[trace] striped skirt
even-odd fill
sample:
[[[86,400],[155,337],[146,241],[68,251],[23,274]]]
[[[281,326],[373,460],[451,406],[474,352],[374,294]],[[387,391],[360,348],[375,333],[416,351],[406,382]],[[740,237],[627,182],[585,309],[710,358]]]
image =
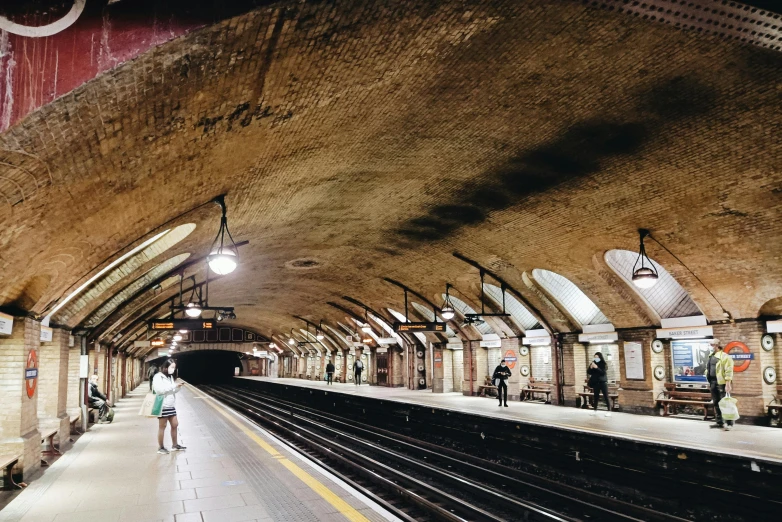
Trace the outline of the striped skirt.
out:
[[[176,407],[163,407],[160,417],[163,418],[175,416],[177,415],[175,408]]]

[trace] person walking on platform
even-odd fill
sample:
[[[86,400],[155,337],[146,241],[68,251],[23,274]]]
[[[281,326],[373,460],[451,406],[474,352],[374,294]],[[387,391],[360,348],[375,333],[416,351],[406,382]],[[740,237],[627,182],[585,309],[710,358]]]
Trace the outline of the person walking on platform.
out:
[[[503,391],[504,393],[504,406],[508,408],[507,399],[508,389],[505,381],[511,376],[511,370],[506,365],[505,359],[502,359],[499,365],[495,368],[492,379],[496,383],[498,391],[499,405],[501,408],[503,405]]]
[[[608,395],[607,366],[605,361],[601,352],[596,352],[594,358],[587,370],[589,376],[588,385],[593,391],[593,402],[594,408],[590,415],[596,415],[599,399],[600,392],[602,392],[608,410],[604,416],[611,417],[611,409]]]
[[[363,363],[360,358],[357,358],[353,368],[354,372],[355,385],[360,385],[361,381],[361,375],[363,371]]]
[[[157,366],[151,364],[149,367],[148,372],[147,371],[148,376],[150,391],[153,391],[153,379],[155,374],[159,372]]]
[[[335,371],[335,366],[330,360],[327,364],[326,369],[327,385],[332,385],[333,383],[333,375]]]
[[[706,376],[708,382],[715,411],[716,423],[710,428],[723,428],[729,432],[733,427],[735,421],[729,420],[724,423],[719,405],[720,400],[726,396],[726,394],[731,392],[734,369],[733,360],[728,354],[724,353],[723,348],[720,344],[718,339],[714,339],[710,341],[712,349],[708,357],[707,362]]]
[[[157,452],[160,454],[169,454],[169,450],[164,447],[164,437],[166,424],[170,424],[170,433],[173,451],[180,451],[187,448],[178,444],[178,421],[175,406],[176,399],[175,394],[179,392],[184,383],[175,378],[176,364],[173,359],[168,359],[161,365],[160,370],[153,378],[153,390],[155,394],[163,396],[162,410],[159,419],[158,442],[159,448]]]

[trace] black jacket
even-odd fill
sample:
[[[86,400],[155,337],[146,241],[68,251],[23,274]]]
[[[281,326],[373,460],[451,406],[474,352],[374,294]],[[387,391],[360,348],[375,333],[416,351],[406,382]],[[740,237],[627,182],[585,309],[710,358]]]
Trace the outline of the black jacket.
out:
[[[492,380],[500,379],[504,381],[512,375],[510,368],[506,366],[505,367],[498,365],[495,369],[493,375]]]
[[[335,369],[334,365],[330,362],[329,362],[326,367],[326,372],[329,373],[334,373]]]
[[[587,370],[589,377],[588,384],[592,387],[597,384],[603,382],[607,382],[606,362],[602,361],[596,364],[597,368],[592,368],[590,364]]]
[[[363,372],[364,367],[362,361],[362,365],[360,368],[358,365],[358,361],[356,361],[353,366],[354,373],[359,373]]]
[[[90,383],[89,386],[89,397],[90,403],[97,399],[101,399],[105,401],[108,399],[98,388],[96,384]]]

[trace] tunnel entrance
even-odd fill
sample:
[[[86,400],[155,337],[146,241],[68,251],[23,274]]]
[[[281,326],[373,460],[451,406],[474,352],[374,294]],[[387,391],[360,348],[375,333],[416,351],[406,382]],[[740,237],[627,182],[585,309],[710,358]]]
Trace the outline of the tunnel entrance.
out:
[[[242,354],[237,352],[214,350],[203,350],[205,351],[186,352],[172,355],[177,364],[179,377],[191,384],[203,384],[224,383],[230,381],[235,376],[235,368],[239,367],[242,374],[244,374],[241,358]],[[160,359],[157,364],[161,363],[166,359]]]

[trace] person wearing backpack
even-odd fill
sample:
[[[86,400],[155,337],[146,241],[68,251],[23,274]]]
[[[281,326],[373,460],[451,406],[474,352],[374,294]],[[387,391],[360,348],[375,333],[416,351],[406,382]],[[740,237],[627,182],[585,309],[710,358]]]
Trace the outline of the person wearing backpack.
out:
[[[354,373],[355,385],[360,385],[361,381],[361,375],[363,371],[364,366],[360,358],[358,358],[354,364],[354,369],[353,367]]]
[[[733,370],[733,360],[728,354],[724,353],[723,349],[718,339],[712,339],[710,342],[712,349],[707,359],[706,375],[710,390],[715,411],[715,424],[710,426],[711,428],[722,429],[729,431],[733,428],[734,420],[723,421],[722,413],[719,404],[720,400],[730,393],[732,388]]]
[[[326,366],[326,375],[327,385],[333,385],[333,376],[335,369],[334,364],[330,361],[329,361]]]
[[[600,392],[601,391],[606,402],[607,410],[605,416],[610,418],[611,414],[610,400],[608,396],[607,367],[606,363],[601,352],[596,352],[594,358],[587,370],[589,377],[588,384],[594,393],[593,398],[594,408],[590,415],[596,415],[598,406]]]

